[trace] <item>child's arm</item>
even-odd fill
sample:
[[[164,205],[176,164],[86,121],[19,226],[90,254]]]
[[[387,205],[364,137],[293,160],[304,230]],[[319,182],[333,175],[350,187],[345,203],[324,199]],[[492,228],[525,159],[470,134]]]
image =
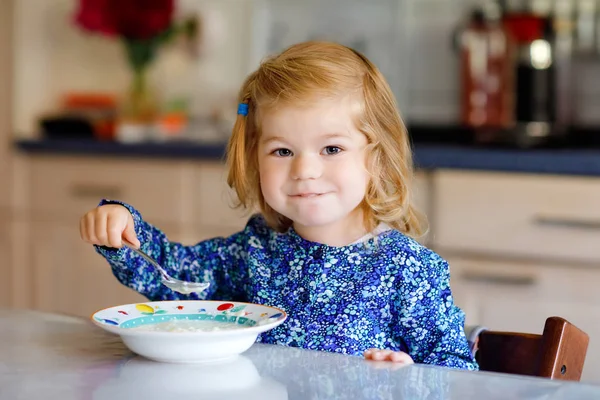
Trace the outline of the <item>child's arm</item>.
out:
[[[153,301],[159,300],[199,298],[204,299],[214,299],[243,300],[240,282],[245,281],[246,267],[237,241],[241,241],[244,231],[227,238],[215,238],[204,241],[192,246],[184,246],[180,243],[170,242],[162,231],[143,220],[141,214],[133,207],[125,203],[110,201],[102,201],[101,206],[107,204],[118,204],[126,208],[133,218],[134,229],[142,250],[151,256],[173,277],[181,280],[209,282],[211,286],[205,291],[198,294],[184,295],[177,293],[162,285],[158,271],[144,260],[125,246],[118,249],[95,245],[97,251],[106,258],[112,268],[114,274],[121,283],[137,291]]]
[[[476,370],[478,366],[471,353],[464,331],[464,313],[454,304],[449,284],[449,271],[447,262],[438,255],[427,249],[422,249],[419,255],[412,258],[411,273],[403,275],[404,279],[399,289],[399,295],[394,305],[396,317],[399,322],[398,337],[406,343],[409,354],[415,362],[465,369]]]

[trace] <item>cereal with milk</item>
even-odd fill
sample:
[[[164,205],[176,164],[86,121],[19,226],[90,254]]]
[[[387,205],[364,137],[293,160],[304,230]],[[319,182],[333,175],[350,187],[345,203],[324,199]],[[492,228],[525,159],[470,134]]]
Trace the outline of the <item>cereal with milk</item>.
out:
[[[244,329],[246,327],[240,324],[205,320],[201,321],[195,320],[175,320],[171,321],[143,325],[131,329],[139,331],[168,332],[180,333],[189,332],[206,332],[223,331],[240,329]]]

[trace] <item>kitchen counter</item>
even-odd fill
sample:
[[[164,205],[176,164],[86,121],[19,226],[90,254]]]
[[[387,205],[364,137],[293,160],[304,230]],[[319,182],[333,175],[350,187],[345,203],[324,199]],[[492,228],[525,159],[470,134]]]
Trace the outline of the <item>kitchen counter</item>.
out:
[[[459,145],[428,143],[416,143],[413,147],[416,167],[422,169],[457,169],[550,174],[569,175],[600,176],[600,149],[571,148],[567,149],[499,149],[480,147],[465,144]],[[72,140],[20,140],[15,142],[16,148],[23,153],[34,154],[62,154],[88,156],[193,159],[223,161],[226,147],[224,143],[179,142],[125,144],[114,142],[101,142],[89,140],[76,141]]]
[[[117,142],[86,140],[19,140],[14,143],[20,151],[33,154],[56,154],[90,156],[129,157],[152,158],[184,158],[204,160],[223,160],[226,147],[225,143],[207,143],[187,141],[149,142],[130,144],[125,144]]]

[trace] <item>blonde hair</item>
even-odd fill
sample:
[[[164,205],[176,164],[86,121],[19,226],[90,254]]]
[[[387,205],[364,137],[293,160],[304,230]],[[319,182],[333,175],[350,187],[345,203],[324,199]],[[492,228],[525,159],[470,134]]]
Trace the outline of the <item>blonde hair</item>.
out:
[[[275,211],[265,202],[260,186],[257,151],[260,134],[260,113],[280,105],[306,105],[316,98],[334,98],[359,92],[361,107],[355,121],[357,129],[365,135],[368,141],[367,156],[367,169],[371,175],[362,205],[366,228],[370,230],[382,222],[412,237],[421,235],[421,216],[411,202],[413,175],[412,156],[407,132],[398,111],[395,99],[385,79],[376,66],[360,53],[340,44],[325,42],[306,42],[291,46],[281,53],[262,62],[257,70],[247,77],[239,93],[238,102],[248,104],[248,115],[238,115],[227,149],[228,183],[235,191],[239,200],[239,205],[249,209],[259,208],[268,224],[277,231],[283,232],[291,226],[292,221]]]

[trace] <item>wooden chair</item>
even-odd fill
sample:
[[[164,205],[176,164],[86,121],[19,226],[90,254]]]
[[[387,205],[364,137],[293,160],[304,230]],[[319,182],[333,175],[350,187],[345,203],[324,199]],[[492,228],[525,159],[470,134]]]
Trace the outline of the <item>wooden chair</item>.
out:
[[[476,358],[482,371],[488,371],[544,377],[553,379],[579,381],[581,376],[587,351],[589,339],[587,334],[569,322],[559,317],[551,317],[546,320],[543,335],[520,333],[500,332],[485,330],[479,333],[476,354]]]

